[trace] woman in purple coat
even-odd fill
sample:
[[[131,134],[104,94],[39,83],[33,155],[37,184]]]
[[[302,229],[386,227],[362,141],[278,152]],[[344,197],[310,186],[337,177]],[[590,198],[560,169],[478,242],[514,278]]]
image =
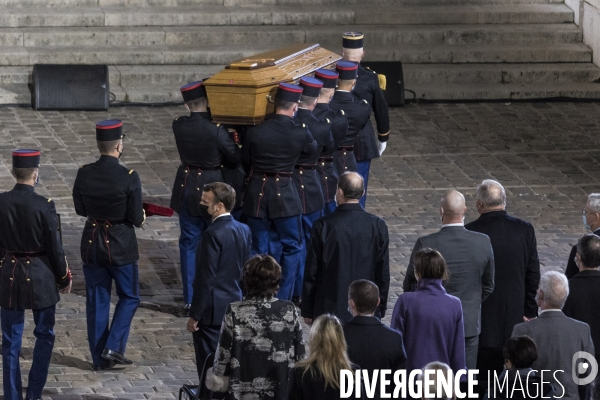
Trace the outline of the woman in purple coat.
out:
[[[404,339],[407,361],[407,370],[422,369],[426,364],[436,361],[448,364],[453,371],[466,368],[463,317],[461,302],[457,297],[447,294],[441,282],[449,279],[449,273],[444,259],[438,251],[430,248],[424,248],[414,255],[415,271],[418,282],[416,291],[402,294],[398,299],[395,305],[391,322],[391,327],[401,332]]]

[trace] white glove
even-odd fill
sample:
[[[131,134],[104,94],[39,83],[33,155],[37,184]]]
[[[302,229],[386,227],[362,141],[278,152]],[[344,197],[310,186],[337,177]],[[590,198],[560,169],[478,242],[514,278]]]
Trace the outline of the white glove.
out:
[[[378,142],[378,148],[380,157],[381,156],[385,150],[387,145],[387,142]]]

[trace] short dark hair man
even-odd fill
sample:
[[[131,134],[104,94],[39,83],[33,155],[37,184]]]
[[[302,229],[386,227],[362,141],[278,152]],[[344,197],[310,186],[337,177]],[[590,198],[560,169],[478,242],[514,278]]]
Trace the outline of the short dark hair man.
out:
[[[58,230],[58,220],[54,202],[35,193],[34,188],[38,182],[40,154],[39,150],[13,150],[12,172],[17,181],[13,189],[0,195],[0,254],[3,258],[0,273],[0,315],[3,339],[2,344],[3,386],[5,399],[22,399],[22,386],[19,361],[24,325],[24,310],[31,309],[34,317],[36,342],[33,353],[33,361],[30,371],[26,399],[40,399],[46,382],[55,338],[54,331],[56,305],[60,298],[58,293],[69,293],[71,288],[71,274],[68,268]]]
[[[406,368],[406,357],[402,335],[397,331],[383,324],[374,314],[381,300],[379,296],[379,289],[372,281],[361,279],[351,283],[348,292],[348,306],[353,318],[343,325],[344,334],[348,347],[348,355],[352,363],[359,365],[361,369],[368,370],[371,375],[374,370],[387,369],[393,371]],[[380,399],[379,385],[377,385],[373,399]]]
[[[578,266],[580,272],[574,275],[569,281],[569,294],[562,310],[566,316],[586,323],[590,326],[591,334],[595,349],[595,358],[600,361],[600,309],[597,307],[600,302],[600,236],[593,234],[586,234],[577,242],[577,253],[575,257],[575,261]]]
[[[250,254],[251,238],[250,230],[247,225],[237,222],[230,213],[235,204],[236,197],[235,190],[230,186],[221,182],[217,182],[204,185],[200,206],[210,217],[211,223],[202,235],[196,258],[196,270],[194,284],[194,293],[190,310],[190,316],[187,327],[193,336],[197,367],[200,376],[202,367],[207,356],[216,350],[222,321],[226,310],[230,303],[242,301],[242,291],[240,287],[241,271]]]
[[[73,188],[73,199],[76,213],[87,218],[83,231],[81,243],[81,254],[86,284],[86,309],[88,336],[94,371],[113,367],[114,363],[129,365],[134,362],[124,357],[131,324],[139,303],[138,261],[139,257],[137,240],[134,227],[141,227],[145,221],[145,213],[143,209],[141,183],[137,172],[120,165],[119,159],[123,151],[123,143],[122,122],[118,120],[105,120],[96,124],[96,139],[101,155],[98,161],[83,166],[79,169]],[[109,323],[111,288],[114,279],[119,299],[111,323]]]
[[[375,283],[379,290],[380,304],[376,307],[375,316],[382,318],[386,310],[390,279],[389,262],[389,241],[387,225],[383,219],[366,212],[358,202],[364,193],[363,178],[355,172],[347,172],[340,177],[336,195],[337,209],[331,214],[316,221],[311,234],[311,241],[306,261],[301,312],[307,324],[324,313],[333,313],[343,321],[349,321],[352,317],[347,308],[348,296],[348,288],[351,282],[358,279],[367,279]]]

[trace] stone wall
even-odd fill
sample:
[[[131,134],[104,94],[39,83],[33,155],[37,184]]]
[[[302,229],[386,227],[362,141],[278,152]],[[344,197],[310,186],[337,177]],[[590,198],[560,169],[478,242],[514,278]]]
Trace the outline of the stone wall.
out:
[[[593,50],[593,62],[600,67],[600,0],[565,0],[565,4],[574,10],[574,22],[583,29],[583,42]]]

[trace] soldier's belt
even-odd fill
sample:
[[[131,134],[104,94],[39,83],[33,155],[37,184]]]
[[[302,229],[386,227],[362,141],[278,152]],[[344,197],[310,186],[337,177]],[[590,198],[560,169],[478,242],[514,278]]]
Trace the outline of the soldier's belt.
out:
[[[41,250],[43,251],[25,252],[19,252],[7,251],[6,254],[9,257],[14,257],[18,258],[27,257],[33,258],[34,257],[41,257],[47,255],[46,251]]]
[[[339,146],[337,150],[340,151],[353,151],[354,147],[354,145],[350,146]]]
[[[270,177],[290,178],[291,178],[292,174],[291,172],[286,172],[266,171],[260,171],[256,170],[258,171],[254,171],[254,174],[260,175],[264,175]]]
[[[297,169],[310,170],[314,170],[318,167],[317,166],[316,164],[297,164],[293,167]]]
[[[333,162],[333,157],[319,157],[318,160],[319,163],[329,163]]]
[[[95,226],[95,224],[102,225],[110,225],[108,226],[120,225],[128,223],[128,221],[126,220],[113,220],[105,219],[101,218],[87,217],[87,221],[91,223]]]
[[[198,169],[208,171],[215,170],[219,170],[223,167],[221,165],[213,166],[205,166],[190,164],[186,164],[188,165],[185,165],[187,169]]]

